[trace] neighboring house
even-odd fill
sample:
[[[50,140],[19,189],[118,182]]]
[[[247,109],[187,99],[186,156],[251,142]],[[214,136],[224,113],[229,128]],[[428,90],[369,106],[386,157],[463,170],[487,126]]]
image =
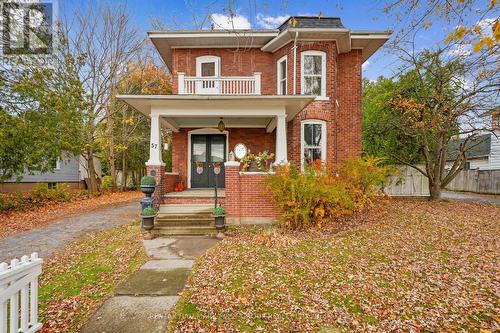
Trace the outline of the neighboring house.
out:
[[[492,132],[485,133],[477,136],[470,140],[469,145],[470,149],[466,153],[466,159],[464,169],[468,170],[472,170],[476,169],[481,170],[500,170],[500,111],[493,111],[491,114]],[[448,147],[447,167],[450,168],[453,161],[456,157],[460,146],[464,141],[464,137],[456,140],[451,141]]]
[[[275,154],[275,163],[280,164],[288,162],[300,166],[315,160],[338,164],[361,153],[361,81],[362,64],[390,38],[390,31],[357,31],[346,28],[338,17],[308,17],[302,16],[289,19],[275,30],[198,30],[152,31],[147,34],[173,75],[173,95],[122,95],[118,97],[151,118],[150,157],[146,164],[149,174],[155,175],[164,187],[156,193],[171,192],[174,182],[181,182],[189,189],[213,188],[217,176],[219,186],[224,188],[222,202],[228,212],[229,221],[237,222],[252,222],[274,218],[276,212],[263,185],[266,174],[240,172],[238,162],[228,161],[229,153],[241,142],[254,154],[267,150]],[[169,205],[195,203],[213,205],[212,192],[191,190],[178,195],[169,193],[161,200]],[[172,153],[172,173],[165,173],[161,153],[161,129],[173,131]],[[220,175],[216,176],[213,171],[213,162],[225,162]]]
[[[87,164],[86,160],[81,156],[76,156],[63,154],[63,157],[53,162],[54,171],[45,173],[37,172],[30,173],[26,172],[17,180],[14,178],[7,180],[2,183],[0,181],[0,192],[13,192],[17,191],[24,192],[30,191],[35,188],[38,183],[46,183],[48,188],[55,188],[60,183],[65,183],[71,190],[86,189],[86,185],[85,181],[88,177]],[[101,176],[101,167],[99,158],[94,158],[94,163],[99,179]]]

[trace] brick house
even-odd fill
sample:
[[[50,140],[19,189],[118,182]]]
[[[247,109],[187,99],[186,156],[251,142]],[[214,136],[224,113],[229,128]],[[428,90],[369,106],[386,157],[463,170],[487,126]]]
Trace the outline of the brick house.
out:
[[[262,184],[268,173],[256,172],[241,172],[239,161],[228,161],[237,144],[243,144],[253,153],[268,151],[275,154],[275,163],[292,163],[300,166],[317,159],[336,164],[361,153],[361,78],[362,64],[388,40],[390,33],[385,31],[355,31],[344,27],[338,17],[293,17],[274,30],[244,30],[152,31],[147,34],[173,75],[173,95],[122,95],[118,97],[151,118],[151,134],[150,157],[147,163],[148,173],[155,175],[162,185],[155,195],[162,203],[160,213],[189,206],[198,208],[213,204],[213,188],[217,177],[220,199],[228,214],[228,221],[235,223],[252,223],[269,220],[277,215]],[[172,131],[172,172],[165,173],[161,155],[161,129]],[[185,192],[172,192],[174,183],[180,181],[187,187]],[[223,162],[222,172],[217,176],[213,173],[213,162]]]

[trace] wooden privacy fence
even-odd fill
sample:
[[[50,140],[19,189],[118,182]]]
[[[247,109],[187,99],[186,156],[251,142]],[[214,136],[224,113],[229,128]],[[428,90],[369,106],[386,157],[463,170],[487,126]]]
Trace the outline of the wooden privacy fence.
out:
[[[398,171],[396,175],[390,177],[384,190],[384,192],[390,196],[425,197],[429,196],[428,178],[426,177],[416,170],[408,166],[397,166]]]
[[[491,194],[500,194],[500,170],[463,170],[448,184],[447,188],[448,190],[457,191],[464,191],[480,193]]]
[[[38,258],[37,254],[33,253],[30,257],[24,255],[21,260],[15,259],[11,260],[10,266],[6,263],[0,263],[0,333],[30,333],[38,331],[43,326],[38,320],[38,277],[42,271],[42,259]]]

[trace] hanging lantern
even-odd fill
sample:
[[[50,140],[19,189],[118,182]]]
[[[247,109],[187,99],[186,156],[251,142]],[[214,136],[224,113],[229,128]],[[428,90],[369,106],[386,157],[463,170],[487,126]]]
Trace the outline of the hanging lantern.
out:
[[[225,125],[222,119],[222,117],[219,119],[221,119],[220,122],[219,122],[217,127],[220,132],[223,132],[225,129]]]

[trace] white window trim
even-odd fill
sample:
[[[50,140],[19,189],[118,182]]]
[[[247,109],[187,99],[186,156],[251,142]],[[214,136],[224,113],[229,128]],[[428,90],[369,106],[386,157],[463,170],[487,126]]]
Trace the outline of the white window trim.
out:
[[[304,76],[304,60],[305,56],[310,55],[321,56],[322,60],[322,64],[321,87],[321,95],[317,96],[316,95],[316,100],[329,100],[329,97],[326,96],[326,53],[322,51],[310,50],[309,51],[305,51],[301,52],[301,94],[304,95],[304,81],[305,83]]]
[[[306,120],[301,121],[301,168],[303,171],[304,167],[304,151],[305,147],[304,134],[304,125],[307,124],[319,124],[322,126],[322,130],[321,151],[321,159],[324,163],[325,162],[327,157],[327,125],[325,121],[316,119],[310,119]]]
[[[215,76],[213,77],[220,77],[221,73],[221,62],[220,57],[216,56],[206,55],[208,56],[200,56],[196,58],[196,75],[197,77],[201,77],[201,65],[204,63],[208,63],[215,62]]]
[[[285,88],[286,96],[288,93],[288,86],[287,81],[288,79],[287,74],[288,66],[287,55],[284,55],[284,56],[277,60],[277,74],[276,78],[277,86],[277,93],[278,95],[282,95],[280,87],[280,84],[282,80],[280,78],[282,73],[281,72],[280,65],[284,60],[285,62],[285,79],[284,77],[285,83]]]

